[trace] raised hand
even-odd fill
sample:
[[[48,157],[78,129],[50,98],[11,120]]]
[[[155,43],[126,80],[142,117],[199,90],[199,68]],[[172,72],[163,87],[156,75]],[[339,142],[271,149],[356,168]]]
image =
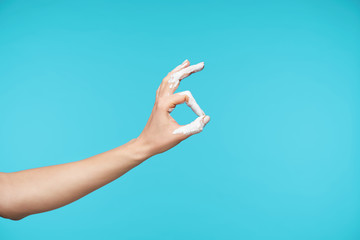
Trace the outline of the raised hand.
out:
[[[205,67],[203,62],[190,66],[189,60],[185,60],[182,64],[173,69],[163,80],[156,93],[156,100],[150,117],[143,131],[137,139],[147,147],[148,154],[151,156],[165,151],[173,147],[191,135],[201,132],[210,119],[210,117],[205,114],[195,100],[190,91],[186,91],[178,93],[174,93],[183,79],[189,76],[193,73],[200,71]],[[170,114],[178,104],[185,103],[198,115],[197,119],[187,125],[181,126],[172,118]]]

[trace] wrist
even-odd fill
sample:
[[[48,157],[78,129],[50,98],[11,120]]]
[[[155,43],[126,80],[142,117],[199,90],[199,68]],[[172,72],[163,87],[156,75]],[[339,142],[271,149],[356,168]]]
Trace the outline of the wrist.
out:
[[[126,144],[132,156],[135,161],[142,162],[154,155],[151,152],[150,145],[146,143],[146,142],[139,138],[136,138],[131,140]]]

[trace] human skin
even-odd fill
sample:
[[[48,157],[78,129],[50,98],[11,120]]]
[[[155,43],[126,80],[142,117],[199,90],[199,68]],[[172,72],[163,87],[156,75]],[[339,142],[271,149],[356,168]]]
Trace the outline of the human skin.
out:
[[[190,64],[187,60],[170,72],[163,80],[156,93],[155,103],[152,112],[146,125],[142,132],[138,137],[119,147],[83,160],[69,163],[44,167],[9,173],[0,173],[0,216],[14,220],[19,220],[29,215],[52,210],[68,204],[115,180],[150,157],[168,150],[175,146],[190,136],[185,134],[173,134],[174,130],[181,127],[170,115],[171,110],[177,105],[189,101],[188,96],[180,93],[174,93],[177,87],[173,88],[169,87],[170,83],[168,81],[172,74],[190,66]],[[209,116],[205,116],[202,120],[205,125],[209,120]],[[183,76],[186,77],[193,73],[191,72]]]

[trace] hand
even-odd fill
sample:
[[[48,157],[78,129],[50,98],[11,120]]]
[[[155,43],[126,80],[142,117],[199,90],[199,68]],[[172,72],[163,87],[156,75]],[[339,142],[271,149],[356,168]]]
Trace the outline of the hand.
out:
[[[173,69],[163,80],[156,93],[156,100],[150,117],[144,129],[136,141],[141,143],[146,147],[147,151],[150,156],[166,151],[175,146],[190,136],[202,131],[204,126],[209,122],[210,117],[205,115],[189,91],[174,94],[181,80],[189,76],[193,73],[200,71],[204,68],[204,63],[200,63],[195,65],[190,66],[189,60],[185,60],[182,64]],[[199,117],[189,124],[182,126],[177,123],[171,116],[170,113],[177,105],[185,102]]]

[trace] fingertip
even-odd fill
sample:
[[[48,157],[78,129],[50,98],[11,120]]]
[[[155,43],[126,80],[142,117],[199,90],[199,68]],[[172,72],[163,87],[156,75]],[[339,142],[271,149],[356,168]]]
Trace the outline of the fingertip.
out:
[[[201,67],[203,69],[205,65],[204,62],[200,62],[199,64]]]
[[[204,124],[206,125],[210,120],[210,116],[205,116],[203,120]]]
[[[190,64],[189,60],[187,59],[184,61],[170,72],[169,75],[170,75],[179,71],[189,66]]]
[[[189,60],[187,59],[180,65],[181,69],[182,69],[189,66],[190,64]]]
[[[198,72],[204,69],[204,62],[201,62],[192,66],[193,70],[193,72]]]

